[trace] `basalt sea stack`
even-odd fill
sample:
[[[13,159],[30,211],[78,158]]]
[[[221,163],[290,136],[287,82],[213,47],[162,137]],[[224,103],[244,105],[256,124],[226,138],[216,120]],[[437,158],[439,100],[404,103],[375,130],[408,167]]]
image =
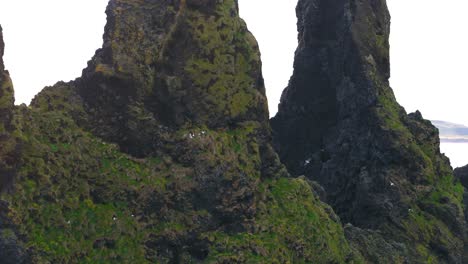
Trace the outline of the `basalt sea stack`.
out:
[[[389,15],[384,0],[300,0],[298,7],[300,45],[296,54],[295,72],[283,97],[279,113],[272,121],[274,132],[272,137],[257,43],[238,14],[238,2],[233,0],[109,0],[103,45],[76,80],[47,87],[35,97],[30,106],[14,106],[13,85],[0,60],[0,263],[462,263],[466,230],[462,204],[464,187],[455,181],[447,158],[440,154],[437,130],[417,112],[409,115],[398,105],[389,86]],[[272,138],[283,162],[284,166],[273,147]],[[0,40],[0,56],[4,45]]]
[[[293,75],[282,97],[278,113],[272,121],[276,146],[281,158],[291,173],[297,176],[304,175],[310,180],[318,182],[325,190],[325,198],[346,225],[347,237],[371,263],[462,263],[465,235],[465,224],[462,207],[463,187],[454,181],[452,170],[446,157],[440,154],[438,130],[418,112],[407,115],[403,108],[397,103],[388,81],[390,76],[389,47],[390,18],[385,0],[300,0],[297,8],[299,39],[299,46],[296,52]]]
[[[2,68],[0,107],[1,127],[1,208],[0,256],[11,263],[344,263],[363,262],[362,256],[347,244],[342,226],[332,209],[317,198],[308,180],[291,178],[272,148],[267,106],[257,43],[238,15],[237,1],[177,0],[110,0],[108,8],[103,48],[97,51],[80,78],[68,83],[60,82],[37,95],[30,106],[13,106],[12,86]],[[4,257],[4,244],[13,252]]]

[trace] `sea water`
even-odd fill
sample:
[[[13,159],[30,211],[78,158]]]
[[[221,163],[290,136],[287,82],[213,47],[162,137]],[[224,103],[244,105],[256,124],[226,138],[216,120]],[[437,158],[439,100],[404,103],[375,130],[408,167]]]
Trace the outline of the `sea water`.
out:
[[[450,158],[452,167],[454,168],[461,167],[467,165],[468,165],[468,143],[452,143],[442,142],[441,145],[441,152],[446,154],[445,155]]]

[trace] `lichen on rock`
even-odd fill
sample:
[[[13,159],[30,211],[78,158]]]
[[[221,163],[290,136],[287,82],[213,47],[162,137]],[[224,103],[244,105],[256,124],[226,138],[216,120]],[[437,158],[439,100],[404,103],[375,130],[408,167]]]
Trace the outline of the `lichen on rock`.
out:
[[[197,0],[155,1],[111,0],[107,9],[108,20],[105,30],[103,47],[97,51],[80,78],[68,83],[61,82],[46,88],[32,100],[31,107],[21,106],[13,107],[14,132],[23,147],[20,158],[21,162],[10,193],[0,193],[9,213],[6,217],[17,229],[18,240],[26,245],[33,263],[100,263],[104,262],[137,263],[305,263],[313,262],[361,263],[360,255],[347,244],[338,216],[315,196],[308,181],[304,179],[291,179],[272,147],[265,90],[261,70],[260,55],[256,41],[238,15],[237,1],[201,1]]]

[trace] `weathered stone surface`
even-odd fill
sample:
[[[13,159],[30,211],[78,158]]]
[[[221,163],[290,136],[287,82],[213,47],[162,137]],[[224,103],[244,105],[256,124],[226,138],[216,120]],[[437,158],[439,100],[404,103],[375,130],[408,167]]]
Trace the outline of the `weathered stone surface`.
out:
[[[0,26],[0,192],[6,190],[11,183],[14,175],[17,161],[15,157],[15,151],[16,145],[10,134],[13,129],[12,124],[12,118],[14,102],[14,97],[13,86],[9,74],[5,69],[4,62],[3,63],[4,46],[2,30]]]
[[[91,126],[99,136],[118,143],[125,150],[135,155],[145,155],[157,149],[160,139],[155,132],[160,125],[175,128],[205,125],[210,128],[217,128],[233,126],[245,121],[263,121],[269,118],[261,69],[260,56],[257,43],[243,21],[239,19],[237,3],[231,0],[222,2],[210,1],[209,5],[202,1],[181,1],[169,2],[161,1],[152,1],[142,4],[138,1],[111,1],[106,12],[108,16],[103,48],[98,51],[83,73],[83,77],[77,82],[78,92],[84,99],[87,111],[91,117]]]
[[[16,175],[18,167],[20,163],[19,159],[19,146],[16,138],[11,134],[14,130],[13,122],[14,100],[14,94],[12,82],[5,68],[3,60],[4,50],[4,44],[2,30],[0,25],[0,194],[11,191]],[[29,262],[28,255],[22,244],[17,237],[16,228],[14,224],[10,221],[8,214],[8,203],[2,199],[0,195],[0,262],[8,264],[18,263],[20,264]]]
[[[463,167],[457,168],[454,170],[454,174],[460,181],[462,185],[466,188],[468,188],[468,165]]]
[[[189,1],[150,1],[143,4],[139,1],[117,0],[110,2],[107,9],[108,21],[105,31],[103,48],[97,51],[80,78],[69,84],[60,83],[46,90],[34,99],[32,105],[39,109],[58,110],[63,106],[50,104],[73,99],[79,105],[72,108],[71,116],[98,137],[118,144],[122,151],[139,158],[168,156],[171,161],[183,167],[187,176],[193,179],[188,186],[186,202],[193,206],[201,206],[211,212],[216,213],[217,221],[237,223],[255,215],[254,195],[262,167],[270,167],[261,160],[267,154],[269,137],[267,107],[257,43],[238,15],[237,3],[233,0],[213,3],[203,7]],[[229,150],[231,140],[240,150]],[[248,148],[241,151],[242,144],[248,144]],[[60,100],[53,99],[60,96]]]
[[[418,113],[407,115],[396,102],[389,86],[388,44],[389,18],[384,1],[300,0],[298,9],[300,36],[294,75],[283,99],[280,113],[273,122],[278,148],[285,162],[296,177],[290,177],[272,146],[258,44],[239,17],[237,0],[111,0],[106,12],[108,16],[103,47],[97,51],[80,78],[68,83],[60,82],[43,90],[29,106],[13,106],[13,91],[8,77],[0,79],[12,89],[3,89],[0,97],[1,136],[0,167],[11,171],[6,190],[0,193],[0,259],[14,263],[268,263],[460,263],[465,225],[461,211],[462,186],[453,184],[452,170],[438,148],[437,130]],[[342,226],[339,216],[351,225]],[[329,206],[323,202],[330,202],[339,215]]]
[[[454,170],[454,174],[455,176],[465,188],[464,198],[465,210],[465,217],[467,220],[468,222],[468,190],[468,165],[463,167],[457,168]],[[466,252],[467,253],[468,255],[468,252]]]
[[[30,263],[30,260],[28,252],[25,249],[22,242],[18,239],[17,234],[16,228],[10,220],[8,215],[9,211],[8,207],[8,203],[0,199],[0,257],[1,263],[10,264],[17,264]]]
[[[408,115],[396,101],[388,81],[390,76],[389,49],[390,16],[384,0],[349,1],[345,0],[300,0],[297,9],[299,38],[294,67],[294,73],[282,97],[278,115],[272,121],[276,147],[282,160],[294,175],[306,175],[309,179],[319,182],[325,189],[328,201],[345,223],[350,223],[359,228],[379,231],[388,244],[403,243],[404,247],[388,247],[394,256],[401,256],[411,263],[433,261],[441,263],[461,263],[465,225],[461,204],[463,189],[460,185],[454,183],[450,166],[446,157],[440,154],[437,129],[428,121],[424,120],[419,112]],[[352,231],[350,239],[368,236],[371,245],[375,235],[365,232],[359,235]],[[364,256],[368,256],[367,252],[361,247]]]
[[[21,158],[23,164],[16,175],[12,193],[1,196],[8,204],[8,220],[19,229],[18,240],[27,241],[34,263],[72,263],[77,261],[93,263],[355,263],[361,260],[359,254],[348,246],[341,223],[331,208],[317,199],[306,179],[291,179],[272,147],[267,108],[258,45],[239,16],[237,1],[153,0],[111,0],[107,9],[108,21],[105,30],[103,46],[88,64],[81,77],[70,83],[60,82],[43,90],[33,101],[30,107],[15,107],[15,131],[24,146]]]

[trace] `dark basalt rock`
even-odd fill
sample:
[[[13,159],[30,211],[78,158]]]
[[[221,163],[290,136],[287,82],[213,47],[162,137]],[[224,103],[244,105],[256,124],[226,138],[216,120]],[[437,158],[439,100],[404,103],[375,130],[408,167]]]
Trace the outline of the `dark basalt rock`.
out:
[[[295,175],[304,175],[324,186],[328,200],[344,223],[350,223],[359,228],[382,232],[378,236],[389,244],[402,244],[404,247],[387,247],[393,256],[409,263],[432,261],[440,263],[462,263],[462,258],[465,223],[461,206],[461,186],[454,183],[448,159],[440,153],[438,131],[429,121],[423,119],[419,112],[408,115],[396,101],[388,81],[390,76],[389,49],[390,17],[385,0],[350,1],[346,0],[300,0],[297,8],[299,39],[299,45],[296,52],[293,75],[288,86],[282,96],[278,114],[271,121],[274,132],[275,146],[288,169]],[[351,232],[350,241],[357,239],[364,256],[368,256],[364,245],[373,241],[375,236]],[[374,260],[387,258],[384,256],[374,256]],[[362,237],[368,237],[369,241],[362,243]],[[377,255],[385,251],[374,250]]]
[[[97,51],[80,78],[68,83],[60,82],[36,95],[30,107],[13,105],[13,88],[1,63],[0,126],[0,165],[3,190],[0,194],[0,262],[25,263],[364,263],[386,262],[407,263],[460,263],[465,228],[461,206],[463,188],[454,182],[448,160],[439,153],[437,131],[418,113],[407,115],[396,102],[389,86],[388,43],[389,16],[384,1],[349,2],[344,0],[300,1],[298,9],[300,36],[294,75],[283,99],[279,114],[273,122],[278,147],[283,159],[297,177],[291,177],[280,161],[272,145],[258,45],[238,15],[238,5],[236,0],[111,0],[106,12],[108,16],[103,47]],[[341,226],[340,217],[353,225]],[[331,203],[338,215],[323,201]]]
[[[201,7],[198,1],[150,1],[143,4],[139,1],[115,0],[110,2],[106,11],[108,20],[105,30],[103,47],[99,50],[83,71],[83,76],[68,84],[61,83],[47,89],[33,100],[32,106],[49,110],[58,110],[61,106],[50,105],[54,100],[54,94],[69,90],[78,106],[71,113],[75,120],[100,138],[118,144],[122,151],[139,158],[169,155],[172,160],[187,168],[194,181],[190,191],[180,202],[207,209],[211,212],[216,212],[217,221],[237,222],[255,215],[254,194],[258,181],[250,175],[253,171],[242,170],[237,162],[242,162],[256,170],[263,160],[254,163],[247,161],[226,162],[219,156],[197,150],[214,143],[215,139],[209,137],[194,145],[195,139],[203,139],[209,131],[236,130],[243,132],[251,130],[248,134],[252,139],[252,147],[245,151],[246,157],[265,156],[263,149],[269,144],[268,113],[258,45],[243,21],[239,19],[236,1],[215,2]],[[232,174],[227,182],[224,178],[226,173]]]
[[[17,148],[15,140],[12,138],[11,133],[13,130],[12,117],[13,113],[14,99],[13,86],[8,71],[5,70],[3,59],[4,47],[2,29],[0,26],[0,192],[5,191],[10,186],[15,174],[17,163],[18,161],[16,156]]]
[[[108,16],[102,49],[98,50],[81,77],[70,83],[61,82],[46,88],[35,97],[30,107],[20,106],[13,109],[14,131],[24,148],[11,192],[1,196],[8,204],[7,220],[18,229],[16,239],[27,244],[34,263],[211,263],[355,263],[361,261],[360,255],[348,245],[339,219],[330,207],[319,200],[305,178],[291,178],[272,147],[266,99],[261,70],[260,54],[256,41],[238,15],[238,6],[235,0],[214,1],[182,0],[169,1],[151,0],[111,0],[106,12]]]
[[[465,214],[465,218],[468,222],[468,177],[468,165],[463,167],[457,168],[454,170],[454,174],[455,176],[465,188],[464,196]],[[468,254],[468,250],[467,253],[465,254]]]
[[[0,258],[4,264],[15,264],[30,263],[30,261],[27,257],[27,254],[22,247],[18,246],[19,242],[15,234],[12,230],[6,229],[0,229]]]
[[[117,143],[126,151],[134,155],[143,156],[155,151],[159,147],[162,139],[158,137],[159,125],[175,129],[194,125],[198,126],[205,125],[210,128],[233,127],[244,121],[255,121],[264,122],[268,117],[268,112],[257,44],[253,36],[248,32],[244,22],[239,20],[237,3],[230,1],[223,4],[211,1],[152,1],[143,5],[137,1],[111,1],[107,9],[108,21],[105,32],[103,48],[99,50],[83,72],[83,77],[76,82],[78,94],[84,99],[85,108],[91,118],[89,126],[100,136]]]
[[[468,165],[463,167],[457,168],[454,170],[454,174],[460,181],[463,186],[468,189]]]
[[[14,98],[13,86],[9,74],[5,69],[3,60],[4,50],[4,46],[2,30],[0,25],[0,194],[11,191],[12,186],[15,179],[19,163],[19,147],[16,138],[11,134],[14,130],[13,122]],[[0,197],[0,262],[7,264],[19,263],[20,264],[29,262],[28,255],[22,244],[17,237],[16,229],[14,225],[10,220],[8,214],[8,203]]]

